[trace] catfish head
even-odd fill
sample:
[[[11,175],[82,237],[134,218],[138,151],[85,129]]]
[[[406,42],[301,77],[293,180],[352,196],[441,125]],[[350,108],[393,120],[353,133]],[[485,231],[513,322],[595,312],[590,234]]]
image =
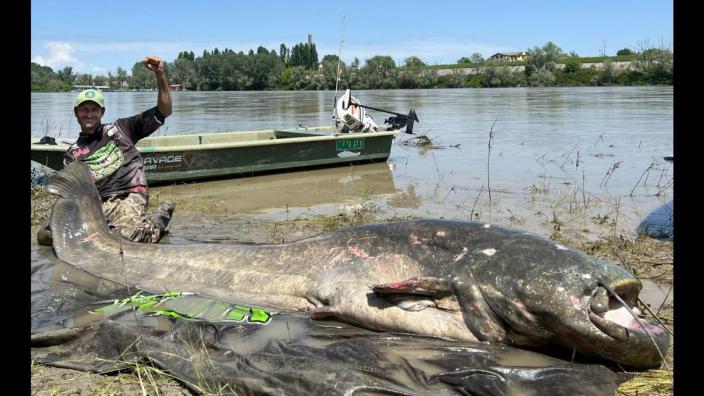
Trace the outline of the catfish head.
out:
[[[484,223],[440,220],[423,220],[401,224],[385,235],[395,235],[395,240],[408,241],[403,250],[425,267],[422,276],[395,283],[376,285],[373,291],[379,295],[424,296],[431,299],[422,303],[406,297],[406,302],[416,309],[420,306],[442,308],[452,306],[459,311],[473,339],[534,347],[550,345],[562,345],[570,350],[607,359],[622,365],[643,369],[659,365],[668,349],[670,338],[664,327],[641,318],[642,314],[635,306],[642,285],[638,279],[622,266],[594,257],[541,236]]]
[[[471,257],[463,271],[467,282],[457,282],[456,287],[467,325],[481,339],[500,341],[504,340],[517,345],[536,346],[543,344],[558,344],[581,353],[601,357],[626,366],[645,369],[659,365],[668,349],[670,338],[665,328],[656,323],[644,319],[636,304],[642,283],[624,267],[591,256],[547,239],[513,231],[513,235],[502,235],[503,241],[492,240],[493,251],[478,245],[478,253]],[[504,234],[505,230],[494,230]]]

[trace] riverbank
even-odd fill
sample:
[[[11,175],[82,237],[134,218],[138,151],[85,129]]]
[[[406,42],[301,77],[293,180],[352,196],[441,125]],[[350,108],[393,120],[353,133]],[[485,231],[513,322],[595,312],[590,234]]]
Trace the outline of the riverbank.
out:
[[[259,91],[292,90],[333,90],[339,86],[355,90],[368,89],[458,88],[465,87],[533,86],[672,85],[673,65],[672,51],[665,49],[652,49],[639,55],[604,57],[553,56],[541,60],[501,61],[493,59],[470,61],[453,64],[427,65],[420,61],[398,65],[388,56],[376,56],[367,60],[364,66],[355,65],[346,66],[330,60],[307,66],[284,64],[272,68],[270,63],[258,63],[262,60],[257,58],[247,62],[233,62],[231,58],[216,54],[209,55],[209,61],[222,67],[198,68],[194,59],[182,59],[177,68],[184,67],[184,63],[192,63],[187,69],[168,77],[173,90],[206,91],[237,91],[248,90]],[[32,92],[62,92],[81,89],[91,85],[103,90],[143,90],[156,89],[153,82],[124,76],[118,79],[113,76],[91,76],[87,81],[74,77],[83,84],[71,84],[71,76],[60,75],[49,68],[32,62]],[[221,70],[230,70],[228,74],[222,74]],[[233,80],[232,74],[242,77]],[[251,65],[245,69],[241,67],[245,64]],[[279,58],[272,58],[275,64]]]
[[[330,214],[299,217],[289,217],[284,214],[265,221],[258,220],[255,216],[244,214],[228,214],[199,202],[185,201],[179,204],[171,226],[170,238],[179,238],[201,240],[216,240],[220,242],[243,242],[266,243],[296,240],[315,235],[321,232],[347,226],[399,219],[382,215],[373,205],[362,205]],[[598,225],[602,228],[601,237],[595,240],[591,235],[579,235],[579,227],[570,227],[569,222],[548,224],[551,229],[544,230],[554,239],[582,250],[590,254],[623,264],[640,277],[658,283],[666,292],[672,285],[673,258],[672,253],[672,241],[652,239],[646,236],[631,237],[609,232],[611,226],[608,222]],[[185,395],[192,394],[187,388],[177,384],[164,372],[150,366],[136,366],[131,372],[113,376],[98,375],[39,365],[32,363],[32,394],[82,394],[87,391],[92,394],[152,394]],[[673,339],[662,369],[636,373],[633,379],[620,385],[618,395],[664,395],[672,393],[672,379],[666,367],[672,367],[672,351]],[[49,216],[54,198],[43,190],[34,188],[31,193],[33,235],[39,225]],[[669,330],[673,330],[672,311],[674,306],[670,303],[662,306],[657,315]],[[651,306],[653,313],[660,307]],[[515,210],[517,216],[526,215]],[[157,198],[153,196],[152,207]]]

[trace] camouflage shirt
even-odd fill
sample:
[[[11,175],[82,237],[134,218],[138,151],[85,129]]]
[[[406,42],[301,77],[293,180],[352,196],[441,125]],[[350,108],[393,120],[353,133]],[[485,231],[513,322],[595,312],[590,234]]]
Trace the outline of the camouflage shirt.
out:
[[[149,194],[144,169],[143,160],[135,146],[136,142],[157,130],[165,122],[165,118],[155,107],[134,116],[119,119],[114,122],[100,125],[91,136],[84,137],[80,136],[76,142],[70,146],[64,155],[64,165],[79,159],[88,166],[101,198],[106,198],[120,194],[134,192]]]

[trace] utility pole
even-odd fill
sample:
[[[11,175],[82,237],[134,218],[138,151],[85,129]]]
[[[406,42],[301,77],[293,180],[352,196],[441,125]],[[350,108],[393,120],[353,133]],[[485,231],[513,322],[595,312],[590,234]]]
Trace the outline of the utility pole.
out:
[[[602,56],[606,56],[605,51],[605,47],[606,39],[602,39]]]

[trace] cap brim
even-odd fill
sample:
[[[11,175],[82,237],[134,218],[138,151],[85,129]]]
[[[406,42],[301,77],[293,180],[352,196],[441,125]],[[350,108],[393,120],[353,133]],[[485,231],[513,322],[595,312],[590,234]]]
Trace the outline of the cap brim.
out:
[[[86,99],[84,100],[79,102],[73,107],[77,107],[82,104],[88,102],[92,102],[101,107],[102,108],[104,108],[104,105],[96,101],[90,99]]]

